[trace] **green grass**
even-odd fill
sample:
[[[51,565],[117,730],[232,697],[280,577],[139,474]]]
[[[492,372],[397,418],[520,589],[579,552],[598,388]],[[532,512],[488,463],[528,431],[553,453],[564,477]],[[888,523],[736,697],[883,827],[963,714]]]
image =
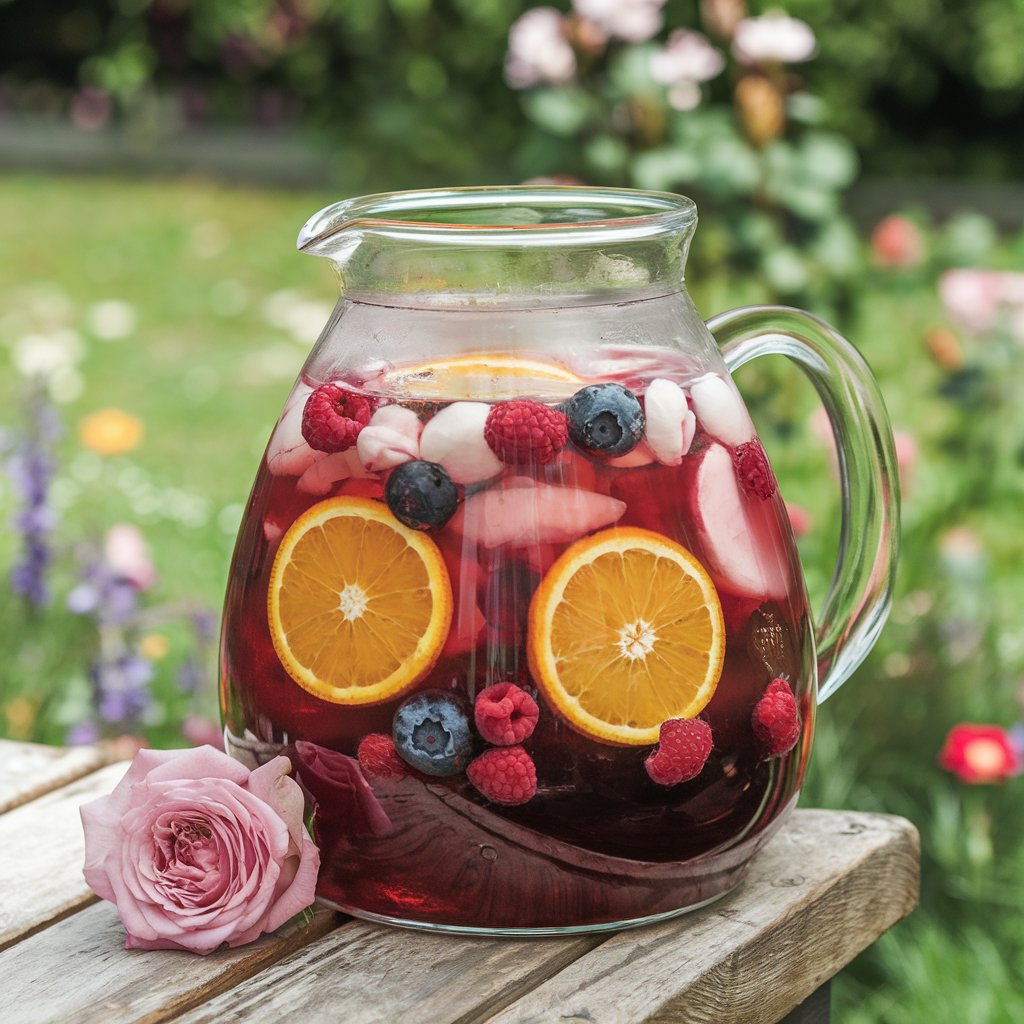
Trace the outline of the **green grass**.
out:
[[[1024,385],[1022,349],[997,338],[965,343],[967,370],[953,375],[931,361],[921,339],[941,318],[933,265],[902,277],[867,271],[840,328],[860,346],[878,375],[896,427],[913,433],[921,452],[903,504],[904,551],[892,619],[867,665],[822,710],[804,804],[904,814],[922,831],[924,873],[922,907],[843,973],[835,995],[836,1019],[853,1024],[1024,1020],[1024,818],[1018,813],[1024,779],[999,787],[967,788],[941,771],[934,761],[948,727],[965,719],[1011,725],[1020,715],[1017,687],[1024,674],[1024,634],[1019,625],[1024,536],[1020,530],[1024,417],[1015,399]],[[0,426],[16,424],[23,384],[12,366],[24,336],[73,330],[79,340],[81,393],[60,405],[66,427],[55,494],[62,511],[57,537],[65,549],[121,520],[139,524],[151,544],[160,578],[151,603],[220,605],[236,529],[261,452],[296,373],[337,295],[328,265],[299,257],[293,240],[304,219],[336,196],[255,191],[200,181],[150,182],[18,177],[0,181]],[[55,609],[30,615],[0,589],[0,732],[58,742],[90,703],[86,671],[95,640],[88,622]],[[789,500],[808,507],[816,524],[800,546],[812,599],[819,603],[832,574],[839,504],[823,448],[806,426],[815,402],[809,386],[782,361],[743,369],[738,375]],[[188,645],[181,626],[169,625],[172,653],[156,679],[158,713],[147,725],[154,742],[179,743],[178,723],[187,710],[215,714],[213,683],[196,699],[177,692],[170,666]],[[83,450],[75,433],[83,416],[110,405],[141,419],[146,435],[137,450],[107,459]],[[88,327],[95,302],[112,299],[128,303],[137,315],[137,327],[122,340],[102,341]],[[693,281],[694,298],[706,315],[751,297],[742,280]],[[958,560],[942,547],[948,528],[962,525],[976,531],[981,555]],[[60,600],[73,582],[66,560],[54,584]],[[0,533],[0,567],[9,564],[15,538]],[[290,330],[273,322],[283,309],[304,323]],[[0,516],[10,516],[11,495],[0,488]]]

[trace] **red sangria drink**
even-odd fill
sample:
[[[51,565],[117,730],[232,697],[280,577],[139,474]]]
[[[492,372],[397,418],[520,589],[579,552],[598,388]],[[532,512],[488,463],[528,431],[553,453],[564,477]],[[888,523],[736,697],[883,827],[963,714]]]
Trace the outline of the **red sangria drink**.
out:
[[[707,900],[733,878],[695,876],[693,866],[757,838],[797,794],[813,705],[806,601],[784,506],[762,446],[731,381],[713,373],[680,377],[678,356],[647,351],[641,375],[624,359],[597,352],[601,375],[546,359],[481,353],[426,366],[396,366],[326,381],[300,381],[261,467],[239,544],[227,603],[223,668],[229,735],[320,747],[346,758],[349,776],[318,823],[322,896],[354,913],[467,928],[532,929],[599,925],[648,918]],[[447,398],[452,389],[474,394],[475,400]],[[479,400],[487,391],[518,397]]]
[[[734,887],[798,798],[820,693],[833,691],[865,656],[888,610],[897,510],[891,434],[873,379],[851,345],[798,310],[740,310],[704,324],[681,283],[696,210],[685,197],[620,190],[521,187],[392,194],[339,203],[312,218],[299,236],[300,249],[330,259],[341,281],[342,299],[303,367],[270,439],[242,522],[228,584],[222,638],[221,695],[227,750],[250,765],[284,752],[307,796],[321,856],[319,896],[355,915],[404,925],[485,933],[592,931],[657,919],[707,902]],[[782,352],[800,363],[828,405],[836,435],[844,515],[839,565],[817,629],[813,628],[790,525],[775,476],[729,371],[757,354]]]

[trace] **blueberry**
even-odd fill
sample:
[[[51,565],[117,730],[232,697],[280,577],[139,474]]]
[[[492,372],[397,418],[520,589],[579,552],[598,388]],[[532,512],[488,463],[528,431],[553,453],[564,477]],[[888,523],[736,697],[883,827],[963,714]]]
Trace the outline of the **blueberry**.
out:
[[[435,776],[446,776],[461,773],[473,756],[473,739],[468,716],[460,702],[454,695],[438,690],[428,690],[409,697],[398,709],[393,720],[393,737],[398,755],[412,767],[424,773]]]
[[[636,446],[643,436],[645,420],[640,403],[632,392],[615,382],[587,386],[575,393],[564,405],[563,410],[567,416],[569,437],[577,447],[588,453],[616,457],[626,454]]]
[[[385,489],[385,499],[391,511],[402,523],[411,528],[421,530],[444,525],[456,511],[458,500],[457,488],[446,471],[440,464],[416,459],[396,467],[390,474]]]

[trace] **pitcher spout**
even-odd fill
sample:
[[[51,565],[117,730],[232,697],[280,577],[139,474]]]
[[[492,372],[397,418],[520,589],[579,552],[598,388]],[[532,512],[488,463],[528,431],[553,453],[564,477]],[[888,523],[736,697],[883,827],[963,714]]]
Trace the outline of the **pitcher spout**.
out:
[[[693,201],[674,194],[598,188],[510,186],[388,193],[337,202],[314,214],[300,230],[297,249],[333,261],[344,294],[368,301],[395,301],[400,294],[402,304],[506,304],[512,300],[596,303],[653,297],[681,289],[687,252],[697,217]]]

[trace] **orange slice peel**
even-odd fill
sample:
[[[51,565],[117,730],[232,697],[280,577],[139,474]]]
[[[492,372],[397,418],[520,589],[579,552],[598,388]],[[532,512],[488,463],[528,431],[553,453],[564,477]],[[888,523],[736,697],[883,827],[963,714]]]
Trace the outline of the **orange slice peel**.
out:
[[[531,601],[527,638],[530,670],[541,692],[561,717],[577,731],[598,742],[622,746],[643,746],[656,744],[663,721],[696,717],[711,700],[721,675],[725,650],[725,630],[720,603],[712,580],[690,551],[660,534],[640,528],[616,527],[585,537],[566,550],[545,575]]]
[[[394,366],[382,372],[380,381],[386,390],[397,390],[407,396],[436,399],[494,401],[530,396],[566,397],[583,383],[582,379],[566,366],[542,358],[496,353],[480,353],[437,360],[422,364]]]
[[[452,588],[441,552],[431,538],[400,523],[382,503],[358,497],[334,497],[312,506],[295,521],[283,537],[271,571],[268,593],[268,623],[275,650],[285,670],[302,688],[324,700],[340,704],[377,704],[405,694],[429,673],[444,646],[452,618]]]

